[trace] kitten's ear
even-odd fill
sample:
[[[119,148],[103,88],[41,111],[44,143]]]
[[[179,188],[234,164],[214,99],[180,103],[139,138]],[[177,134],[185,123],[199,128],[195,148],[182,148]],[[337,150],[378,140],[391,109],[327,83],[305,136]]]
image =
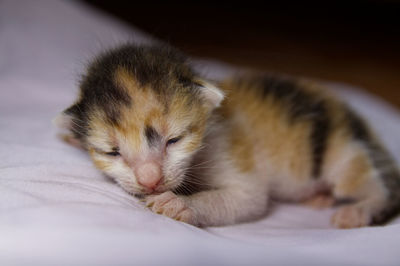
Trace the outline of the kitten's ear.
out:
[[[211,83],[202,79],[200,80],[196,80],[196,83],[199,87],[202,96],[211,107],[213,109],[217,107],[219,107],[225,96],[223,91]]]
[[[58,129],[62,130],[69,131],[72,129],[72,123],[73,116],[63,111],[55,117],[52,121],[53,125],[55,125]]]
[[[73,113],[70,111],[75,107],[73,106],[58,114],[52,121],[52,122],[59,130],[58,136],[68,143],[76,147],[84,149],[80,139],[79,140],[73,132],[74,128],[74,120],[73,122],[74,117]]]

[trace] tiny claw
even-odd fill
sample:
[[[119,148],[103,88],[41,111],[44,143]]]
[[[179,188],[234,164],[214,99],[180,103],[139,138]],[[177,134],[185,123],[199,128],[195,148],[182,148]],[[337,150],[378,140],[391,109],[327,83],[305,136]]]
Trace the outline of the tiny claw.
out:
[[[161,210],[163,209],[159,210],[155,213],[159,214],[162,214],[163,210]]]
[[[155,202],[151,202],[147,204],[146,207],[150,208],[153,207],[154,203]]]

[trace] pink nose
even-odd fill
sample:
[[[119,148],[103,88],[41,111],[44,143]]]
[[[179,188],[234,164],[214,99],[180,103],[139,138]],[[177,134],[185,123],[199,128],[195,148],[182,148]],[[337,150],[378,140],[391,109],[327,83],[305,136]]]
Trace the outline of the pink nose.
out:
[[[136,174],[137,179],[138,183],[145,187],[152,189],[153,189],[157,186],[161,179],[161,171],[160,167],[156,164],[152,163],[147,163],[142,165],[137,169]]]

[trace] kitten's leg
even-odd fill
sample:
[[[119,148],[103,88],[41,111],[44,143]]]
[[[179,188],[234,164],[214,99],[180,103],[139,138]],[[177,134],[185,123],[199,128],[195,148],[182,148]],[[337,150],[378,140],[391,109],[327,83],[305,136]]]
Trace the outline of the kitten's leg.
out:
[[[366,153],[361,149],[352,155],[345,166],[340,170],[340,174],[333,181],[333,195],[338,199],[350,199],[354,200],[354,203],[341,207],[340,207],[332,217],[331,221],[334,226],[340,228],[350,228],[366,226],[371,224],[375,216],[379,215],[386,208],[388,192],[383,182]]]
[[[231,184],[219,189],[204,191],[188,196],[180,196],[176,195],[171,192],[166,192],[160,195],[147,197],[146,201],[151,210],[160,214],[198,226],[214,226],[232,224],[239,222],[249,221],[260,217],[266,213],[268,199],[265,186],[260,186],[255,183],[245,182],[236,182],[236,184]]]
[[[253,220],[261,217],[266,213],[268,201],[267,192],[263,189],[249,186],[247,187],[229,187],[222,189],[201,192],[188,197],[188,205],[192,207],[196,215],[196,223],[200,226],[215,226],[231,224]]]

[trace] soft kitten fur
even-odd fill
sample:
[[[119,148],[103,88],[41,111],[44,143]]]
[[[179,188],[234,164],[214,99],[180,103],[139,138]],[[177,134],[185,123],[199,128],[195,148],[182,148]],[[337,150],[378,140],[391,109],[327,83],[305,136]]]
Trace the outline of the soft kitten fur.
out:
[[[351,228],[383,223],[396,214],[400,206],[400,175],[393,161],[364,122],[355,113],[324,90],[301,80],[268,75],[249,75],[234,77],[222,82],[216,87],[195,73],[180,53],[170,48],[126,45],[102,54],[91,63],[80,84],[80,95],[76,103],[62,113],[57,122],[71,133],[65,137],[69,142],[79,145],[88,151],[96,166],[119,183],[128,192],[142,197],[152,211],[198,226],[224,225],[253,220],[266,214],[269,197],[295,201],[305,201],[317,207],[329,206],[340,200],[351,200],[350,204],[340,207],[332,218],[332,225],[341,228]]]

